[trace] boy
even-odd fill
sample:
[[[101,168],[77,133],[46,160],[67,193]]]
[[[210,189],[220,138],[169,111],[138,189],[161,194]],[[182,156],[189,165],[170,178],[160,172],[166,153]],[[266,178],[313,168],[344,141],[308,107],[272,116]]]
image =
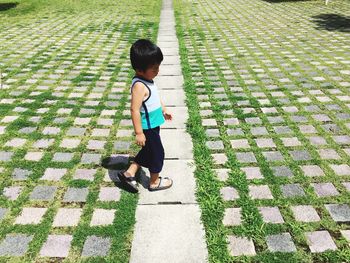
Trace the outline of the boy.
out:
[[[131,90],[131,116],[134,128],[136,143],[143,147],[136,156],[133,162],[126,171],[118,173],[118,177],[128,188],[131,192],[138,192],[136,185],[135,174],[141,166],[148,168],[150,173],[150,180],[149,191],[154,191],[166,189],[171,187],[173,182],[170,178],[166,177],[163,178],[159,176],[163,166],[164,156],[164,151],[159,133],[161,125],[167,120],[172,120],[172,116],[166,109],[159,97],[157,88],[153,80],[158,74],[160,65],[163,59],[163,55],[159,47],[154,44],[150,41],[145,39],[140,39],[133,44],[130,50],[130,58],[132,66],[136,74],[132,81]]]

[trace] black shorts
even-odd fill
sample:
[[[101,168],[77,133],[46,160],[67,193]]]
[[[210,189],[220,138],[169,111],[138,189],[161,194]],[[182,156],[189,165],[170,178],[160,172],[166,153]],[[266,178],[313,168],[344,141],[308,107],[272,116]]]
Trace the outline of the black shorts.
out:
[[[149,169],[150,173],[160,173],[162,169],[164,160],[164,149],[161,141],[160,134],[160,126],[151,129],[143,130],[146,138],[145,144],[139,152],[135,157],[134,161],[138,164]]]

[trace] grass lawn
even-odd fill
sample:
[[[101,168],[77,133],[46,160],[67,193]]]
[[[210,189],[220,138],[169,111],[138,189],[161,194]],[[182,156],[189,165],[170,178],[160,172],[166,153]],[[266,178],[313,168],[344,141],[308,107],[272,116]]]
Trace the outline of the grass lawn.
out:
[[[137,39],[142,37],[156,39],[161,5],[161,1],[64,1],[6,1],[0,0],[0,66],[2,73],[2,86],[0,90],[0,192],[0,262],[128,262],[130,251],[136,206],[138,197],[117,188],[112,181],[113,173],[100,166],[101,159],[116,154],[132,154],[136,150],[132,143],[132,126],[130,121],[128,99],[132,73],[128,56],[130,45]],[[56,246],[49,240],[61,240],[60,246]]]
[[[190,116],[188,127],[194,141],[197,185],[198,189],[197,196],[201,206],[209,252],[210,262],[350,262],[349,235],[350,209],[349,205],[350,151],[350,72],[349,31],[350,1],[333,1],[326,7],[322,1],[240,1],[197,1],[175,0],[175,9],[181,57]]]

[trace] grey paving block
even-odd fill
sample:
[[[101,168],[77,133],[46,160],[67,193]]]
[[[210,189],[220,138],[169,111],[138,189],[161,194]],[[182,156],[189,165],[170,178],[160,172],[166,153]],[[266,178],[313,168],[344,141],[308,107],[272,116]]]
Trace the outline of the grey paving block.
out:
[[[0,247],[0,256],[22,256],[27,252],[29,244],[32,240],[33,239],[33,235],[18,234],[7,234],[4,240],[1,242]]]
[[[308,152],[309,151],[303,150],[297,150],[293,151],[289,151],[289,153],[291,156],[293,160],[298,161],[304,161],[311,160],[312,158]]]
[[[71,242],[73,238],[71,235],[49,235],[46,241],[43,245],[39,253],[41,257],[51,257],[64,258],[68,256],[71,244]]]
[[[346,164],[342,164],[338,165],[334,164],[330,164],[331,169],[335,172],[336,175],[343,176],[350,175],[350,166]]]
[[[103,150],[106,143],[106,141],[94,140],[89,140],[87,145],[87,149],[92,150]]]
[[[222,150],[224,149],[224,145],[222,141],[208,141],[207,143],[206,141],[206,146],[211,150]]]
[[[226,208],[223,220],[223,224],[226,226],[233,226],[240,225],[241,223],[241,208]]]
[[[78,208],[59,208],[52,224],[53,227],[60,227],[77,226],[79,222],[80,218],[82,214],[82,209]]]
[[[288,233],[283,233],[279,234],[266,236],[266,240],[269,251],[274,252],[295,252],[296,250],[296,248],[292,239],[291,235]]]
[[[42,152],[27,152],[27,153],[24,158],[25,160],[32,161],[36,161],[36,162],[41,160],[44,155],[44,153]]]
[[[130,263],[143,262],[154,262],[155,257],[160,262],[207,262],[208,254],[204,240],[205,234],[203,226],[200,220],[200,210],[198,205],[190,204],[186,205],[138,205],[136,211],[136,222],[130,258]],[[154,222],[157,222],[157,231],[154,231]],[[147,236],[147,244],[145,247],[145,236]],[[169,249],[169,244],[171,244],[172,249]]]
[[[59,162],[68,162],[72,160],[74,155],[74,153],[68,153],[58,152],[60,153],[55,153],[53,157],[52,161]]]
[[[24,207],[20,215],[16,218],[15,223],[16,224],[39,224],[47,210],[47,208],[28,207]]]
[[[2,194],[8,199],[14,201],[12,200],[16,200],[21,193],[22,191],[22,187],[20,186],[8,186],[10,187],[5,187]]]
[[[280,212],[278,207],[258,207],[259,211],[265,223],[276,223],[274,224],[284,223],[284,220]]]
[[[230,141],[232,148],[237,149],[241,148],[245,149],[246,148],[250,148],[250,147],[249,143],[247,139],[235,139],[237,140],[232,140]]]
[[[254,135],[267,135],[269,134],[266,128],[264,127],[252,127],[250,130],[253,136]]]
[[[320,158],[324,160],[336,160],[341,159],[341,158],[337,152],[333,149],[319,149],[318,151],[317,149],[319,156],[320,154]]]
[[[256,157],[255,157],[254,153],[250,152],[244,152],[242,153],[235,153],[237,160],[242,163],[257,163]]]
[[[333,139],[337,144],[342,145],[349,145],[350,143],[350,136],[346,135],[340,135],[338,136],[333,136]]]
[[[120,151],[128,151],[130,149],[131,143],[132,142],[126,141],[118,141],[114,143],[114,149]]]
[[[32,173],[32,171],[24,169],[19,168],[15,168],[12,174],[13,181],[14,180],[26,180]]]
[[[245,173],[246,177],[248,180],[257,179],[263,179],[263,176],[261,172],[259,167],[242,167],[241,170]]]
[[[263,156],[265,157],[268,162],[281,161],[285,160],[284,159],[282,154],[278,151],[270,151],[266,152],[262,152]]]
[[[225,201],[234,200],[239,198],[239,196],[238,192],[235,188],[231,187],[223,187],[220,191],[221,195]]]
[[[289,197],[294,197],[305,196],[305,193],[302,187],[298,184],[284,184],[286,185],[281,185],[281,189],[283,196],[288,198]]]
[[[84,257],[88,257],[99,256],[103,257],[107,256],[108,253],[110,249],[111,243],[111,238],[107,237],[89,236],[88,236],[84,244],[82,255]]]
[[[6,162],[10,161],[14,153],[12,152],[0,151],[0,162],[3,161],[1,162]]]
[[[273,199],[272,193],[267,185],[250,185],[248,186],[249,190],[249,194],[252,199]]]
[[[314,189],[315,193],[320,197],[333,196],[339,195],[339,193],[335,187],[332,183],[315,183],[311,184]]]
[[[121,193],[120,194],[120,189],[116,187],[101,187],[98,198],[98,200],[103,201],[119,201]]]
[[[299,205],[297,206],[291,206],[291,209],[295,218],[297,221],[306,222],[315,222],[320,221],[320,218],[315,209],[310,205]]]
[[[99,208],[95,209],[94,210],[90,224],[90,226],[99,226],[110,225],[113,223],[115,216],[116,209],[97,209]]]
[[[302,171],[304,172],[305,176],[312,177],[323,176],[325,175],[323,171],[319,166],[315,165],[304,165],[302,166],[301,167]]]
[[[103,155],[99,154],[89,153],[84,153],[82,154],[81,163],[84,164],[99,164],[100,162],[101,156]]]
[[[64,196],[63,199],[64,202],[86,202],[87,197],[89,192],[88,188],[79,188],[69,187]]]
[[[249,239],[244,237],[228,236],[229,245],[228,243],[230,254],[233,256],[241,256],[243,255],[248,256],[252,256],[256,255],[255,247],[253,241]]]
[[[350,220],[350,206],[347,204],[326,204],[325,206],[334,221],[339,222],[349,222]]]
[[[309,247],[312,253],[319,253],[323,252],[327,250],[336,250],[337,248],[328,231],[315,231],[313,232],[307,232],[305,233]]]
[[[36,141],[33,145],[34,148],[43,149],[49,148],[54,142],[54,139],[40,139]]]
[[[85,134],[86,130],[86,128],[72,127],[70,128],[69,128],[66,134],[68,136],[83,136]]]
[[[293,172],[292,171],[289,167],[285,166],[275,166],[270,168],[272,169],[274,175],[278,177],[291,177],[293,176]]]
[[[73,179],[78,179],[92,181],[94,180],[94,175],[96,174],[97,170],[95,169],[77,169],[74,174],[73,177]]]
[[[53,199],[57,188],[56,186],[39,185],[35,187],[30,195],[30,200],[49,201]]]
[[[68,169],[62,168],[64,169],[58,168],[47,168],[44,173],[44,174],[41,178],[41,180],[56,181],[58,181],[66,174],[67,170]]]

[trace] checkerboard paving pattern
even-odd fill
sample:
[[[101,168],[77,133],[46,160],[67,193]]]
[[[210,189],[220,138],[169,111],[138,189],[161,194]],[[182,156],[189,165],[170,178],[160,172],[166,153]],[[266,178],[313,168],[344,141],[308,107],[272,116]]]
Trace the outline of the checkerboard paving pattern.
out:
[[[201,196],[204,200],[207,192],[217,192],[223,202],[215,202],[211,196],[205,202],[206,226],[216,225],[215,220],[222,222],[225,232],[216,227],[210,229],[209,250],[213,261],[242,262],[245,256],[256,257],[256,261],[270,261],[265,256],[270,255],[271,262],[277,258],[276,252],[290,253],[297,263],[306,258],[315,262],[323,262],[321,254],[330,252],[341,261],[347,261],[340,253],[348,253],[350,213],[349,209],[350,151],[350,63],[349,40],[350,3],[342,1],[325,6],[322,1],[298,1],[252,0],[194,1],[176,0],[175,8],[182,38],[180,45],[185,66],[185,82],[193,117],[191,125],[199,124],[194,136],[202,129],[202,135],[196,138],[197,147],[206,148],[211,155],[211,159],[198,154],[199,167],[206,166],[210,163],[214,182],[209,182],[207,170],[198,173],[200,189],[206,189]],[[216,244],[228,241],[227,251]]]
[[[55,0],[45,3],[46,11],[35,5],[34,11],[13,16],[1,12],[0,27],[0,66],[1,76],[0,101],[0,262],[6,257],[20,257],[19,261],[25,262],[66,260],[76,262],[81,258],[102,257],[109,262],[128,261],[129,255],[127,249],[132,228],[132,221],[128,216],[136,209],[135,196],[121,191],[111,179],[107,170],[101,166],[101,158],[121,154],[129,156],[137,149],[132,144],[133,132],[128,103],[132,71],[128,56],[131,43],[140,37],[155,38],[161,1],[146,2],[137,0],[131,4],[127,1],[94,1],[91,5],[71,2],[63,4]],[[25,4],[19,3],[15,9],[22,10]]]

